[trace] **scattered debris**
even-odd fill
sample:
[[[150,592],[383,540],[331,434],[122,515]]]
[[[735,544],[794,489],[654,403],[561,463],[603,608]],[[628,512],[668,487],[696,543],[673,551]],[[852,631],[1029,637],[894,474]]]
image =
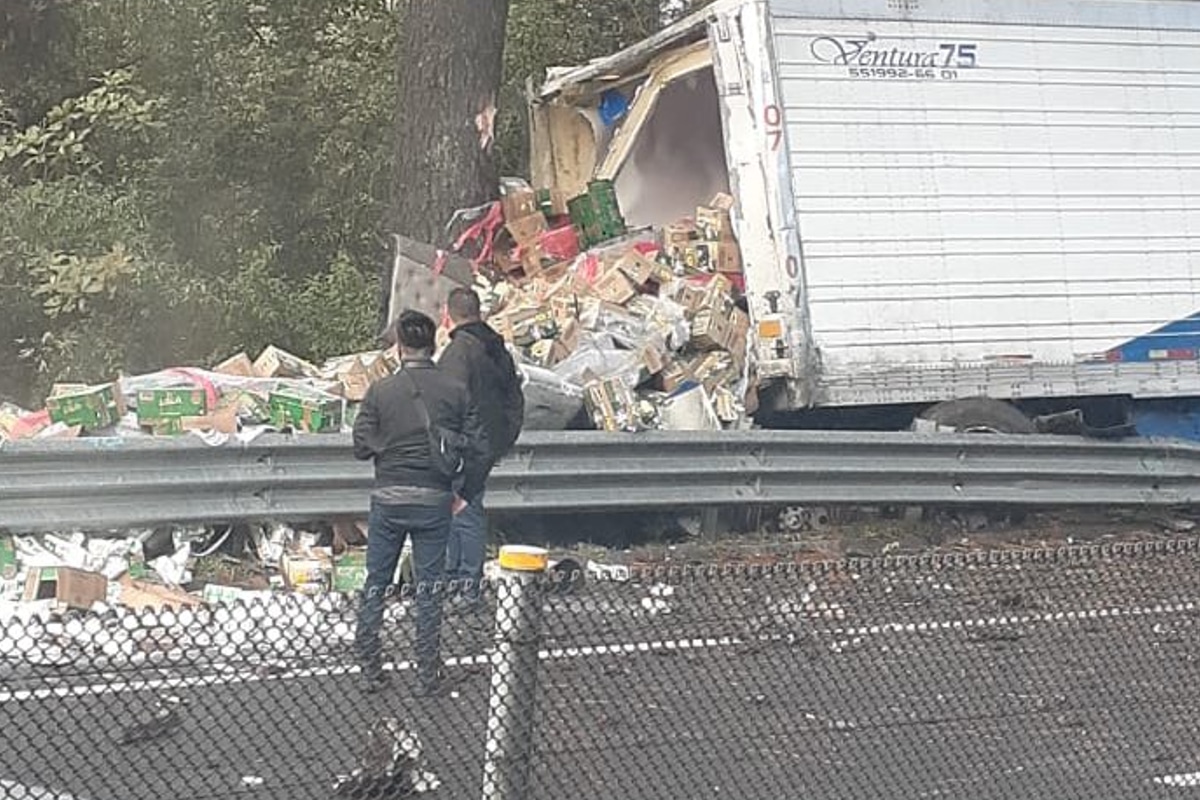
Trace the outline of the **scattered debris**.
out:
[[[522,180],[505,178],[500,201],[454,218],[466,226],[448,251],[438,251],[428,267],[438,274],[449,256],[467,256],[488,322],[505,338],[537,395],[562,395],[567,409],[581,400],[594,427],[611,431],[716,429],[738,423],[756,402],[747,362],[750,319],[745,310],[741,257],[730,216],[734,198],[723,192],[695,210],[694,215],[658,229],[629,230],[611,181],[593,180],[581,195],[569,199],[556,190],[535,190]],[[0,441],[88,436],[174,436],[191,434],[216,447],[233,435],[246,442],[267,429],[313,434],[348,430],[370,385],[398,367],[395,349],[341,355],[318,365],[273,345],[252,360],[246,352],[235,353],[209,369],[173,368],[92,385],[62,384],[54,386],[41,411],[0,403]],[[448,341],[449,319],[439,329],[439,343]],[[482,137],[492,122],[485,113],[480,121]],[[563,416],[554,422],[564,428],[572,420]],[[534,407],[553,406],[540,398]]]
[[[149,374],[123,377],[100,385],[55,384],[42,411],[31,411],[8,403],[0,404],[0,442],[84,436],[174,436],[192,433],[219,445],[230,435],[249,440],[266,430],[322,433],[347,429],[370,384],[388,374],[398,365],[394,351],[373,351],[335,357],[319,367],[279,348],[270,345],[253,361],[243,352],[230,357],[210,369],[172,368]]]
[[[566,201],[549,190],[536,191],[522,181],[506,179],[500,206],[510,247],[492,245],[492,261],[481,266],[474,282],[490,324],[507,340],[523,365],[545,369],[581,390],[593,426],[608,431],[636,431],[649,428],[718,429],[742,419],[749,382],[746,359],[750,320],[740,300],[741,260],[730,219],[731,197],[720,193],[691,217],[657,230],[628,231],[610,181],[593,181],[584,194]]]
[[[1196,529],[1197,525],[1195,520],[1168,517],[1157,520],[1159,527],[1163,530],[1172,533],[1191,533]]]
[[[134,579],[125,574],[119,582],[119,601],[123,606],[133,609],[181,608],[200,605],[201,600],[183,590],[169,586]]]
[[[28,572],[24,593],[22,600],[29,602],[50,600],[59,607],[89,610],[96,602],[103,602],[107,596],[107,579],[102,575],[70,567],[61,566],[49,568],[34,568]]]
[[[120,732],[117,739],[119,745],[128,745],[142,742],[158,740],[171,734],[182,724],[178,709],[184,702],[179,697],[167,696],[156,700],[151,713],[144,718],[124,727]]]
[[[5,616],[27,616],[41,610],[56,614],[70,609],[88,611],[110,606],[133,610],[183,609],[268,598],[277,591],[306,595],[351,594],[361,589],[366,577],[364,522],[350,520],[334,526],[315,525],[313,530],[299,530],[281,525],[248,525],[182,529],[160,528],[140,531],[0,536],[0,602]],[[356,546],[345,543],[351,537]]]
[[[668,614],[672,612],[672,608],[667,599],[675,595],[675,587],[665,584],[657,583],[648,588],[649,596],[642,599],[640,605],[647,614],[654,616],[661,614]]]
[[[357,761],[357,765],[349,775],[338,775],[334,783],[334,794],[339,797],[354,798],[370,798],[393,797],[432,791],[440,787],[441,783],[435,774],[425,769],[421,741],[416,733],[404,729],[395,717],[381,717],[368,730],[364,749]]]

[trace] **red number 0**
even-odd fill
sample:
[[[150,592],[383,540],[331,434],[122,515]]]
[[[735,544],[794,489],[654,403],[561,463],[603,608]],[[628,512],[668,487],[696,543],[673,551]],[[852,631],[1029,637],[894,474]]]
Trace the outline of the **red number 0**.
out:
[[[782,114],[780,109],[777,105],[771,104],[764,107],[763,112],[763,119],[767,129],[767,136],[770,143],[770,149],[774,151],[778,149],[782,141],[783,131],[781,127],[782,121]]]

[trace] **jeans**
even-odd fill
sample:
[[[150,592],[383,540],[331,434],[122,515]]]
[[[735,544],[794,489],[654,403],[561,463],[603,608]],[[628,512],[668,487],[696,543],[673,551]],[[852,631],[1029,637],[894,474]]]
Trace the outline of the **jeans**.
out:
[[[480,597],[480,590],[487,539],[487,520],[484,505],[484,495],[482,491],[477,497],[452,519],[448,544],[446,578],[457,583],[467,601],[477,603]]]
[[[381,671],[380,632],[382,623],[385,594],[393,579],[406,536],[411,537],[416,617],[416,653],[418,676],[424,682],[435,680],[440,663],[440,634],[444,569],[451,516],[450,506],[386,505],[372,499],[368,523],[367,571],[355,637],[355,649],[364,673],[370,677]]]

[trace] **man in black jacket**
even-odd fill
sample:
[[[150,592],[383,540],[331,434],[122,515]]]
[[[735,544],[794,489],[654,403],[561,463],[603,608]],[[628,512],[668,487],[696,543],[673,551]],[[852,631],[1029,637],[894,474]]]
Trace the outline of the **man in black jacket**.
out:
[[[488,438],[490,450],[487,471],[512,447],[519,435],[524,421],[524,397],[519,374],[501,336],[482,320],[479,298],[472,289],[461,287],[451,291],[447,301],[447,312],[455,326],[450,335],[452,340],[438,359],[439,368],[467,384],[472,398],[480,413]],[[481,492],[452,521],[448,550],[447,577],[458,583],[468,606],[477,607],[487,538],[487,522]]]
[[[416,599],[416,650],[420,691],[435,695],[440,689],[440,659],[441,587],[435,585],[444,579],[447,543],[453,515],[481,496],[491,458],[486,435],[466,384],[439,370],[432,361],[436,325],[431,318],[416,311],[404,311],[395,326],[401,358],[401,370],[370,386],[353,426],[354,457],[374,460],[375,486],[371,498],[368,535],[367,573],[354,643],[368,691],[378,690],[387,682],[381,666],[380,639],[384,596],[393,579],[406,536],[411,537]],[[431,442],[441,437],[440,429],[461,434],[463,470],[456,481],[433,462]]]

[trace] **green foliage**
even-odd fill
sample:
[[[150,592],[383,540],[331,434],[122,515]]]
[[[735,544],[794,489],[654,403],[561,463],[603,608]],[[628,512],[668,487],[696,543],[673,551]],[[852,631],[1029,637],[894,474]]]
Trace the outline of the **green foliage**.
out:
[[[64,253],[54,253],[48,262],[35,265],[31,271],[37,282],[32,294],[43,299],[43,308],[47,316],[52,319],[71,314],[81,314],[89,311],[94,299],[114,299],[125,282],[137,275],[138,268],[122,244],[116,243],[109,252],[97,257],[85,257]]]
[[[318,360],[343,353],[375,347],[377,333],[375,316],[371,311],[377,305],[380,288],[376,277],[360,270],[344,255],[337,256],[327,267],[298,280],[290,278],[280,270],[277,261],[279,246],[261,246],[244,254],[243,269],[228,283],[217,288],[212,299],[220,312],[221,335],[214,337],[214,341],[220,341],[225,355],[240,350],[256,353],[268,344],[274,344]]]
[[[71,176],[55,181],[36,181],[19,186],[0,178],[0,320],[0,364],[9,365],[0,382],[19,383],[23,391],[8,390],[12,394],[28,394],[58,377],[77,376],[93,366],[73,361],[81,346],[99,346],[101,342],[120,342],[129,310],[124,306],[142,273],[152,261],[153,247],[135,200],[86,176]],[[116,346],[99,365],[124,357],[124,349]]]
[[[43,121],[0,138],[0,164],[14,163],[29,176],[39,180],[57,178],[72,174],[86,174],[100,168],[100,164],[87,147],[88,139],[99,130],[128,139],[141,136],[145,131],[161,125],[153,116],[159,102],[145,99],[145,94],[133,81],[133,71],[126,69],[106,71],[96,82],[97,87],[80,96],[66,98],[47,112]]]
[[[306,349],[311,356],[320,359],[351,351],[367,349],[376,346],[379,332],[374,314],[363,312],[372,310],[377,306],[380,288],[376,275],[365,275],[343,255],[336,258],[325,271],[307,277],[296,298],[292,329],[306,345]]]
[[[378,303],[374,268],[381,256],[379,231],[388,197],[394,93],[394,19],[383,4],[364,0],[299,0],[284,4],[250,4],[241,0],[206,0],[177,4],[147,0],[77,0],[54,6],[53,70],[26,68],[26,82],[0,81],[0,392],[35,402],[53,379],[101,380],[121,369],[137,371],[181,363],[202,363],[240,348],[256,351],[271,342],[314,358],[373,343]],[[30,31],[50,16],[27,18]]]
[[[314,360],[375,344],[379,265],[386,256],[382,227],[391,193],[394,115],[414,112],[395,97],[396,16],[385,0],[291,0],[272,4],[242,0],[30,0],[0,6],[0,104],[0,394],[36,403],[53,380],[95,380],[177,364],[203,364],[243,349],[253,354],[272,343]],[[539,81],[549,65],[579,63],[630,44],[661,25],[666,7],[658,0],[512,0],[497,139],[505,172],[526,173],[524,87],[527,76]]]

